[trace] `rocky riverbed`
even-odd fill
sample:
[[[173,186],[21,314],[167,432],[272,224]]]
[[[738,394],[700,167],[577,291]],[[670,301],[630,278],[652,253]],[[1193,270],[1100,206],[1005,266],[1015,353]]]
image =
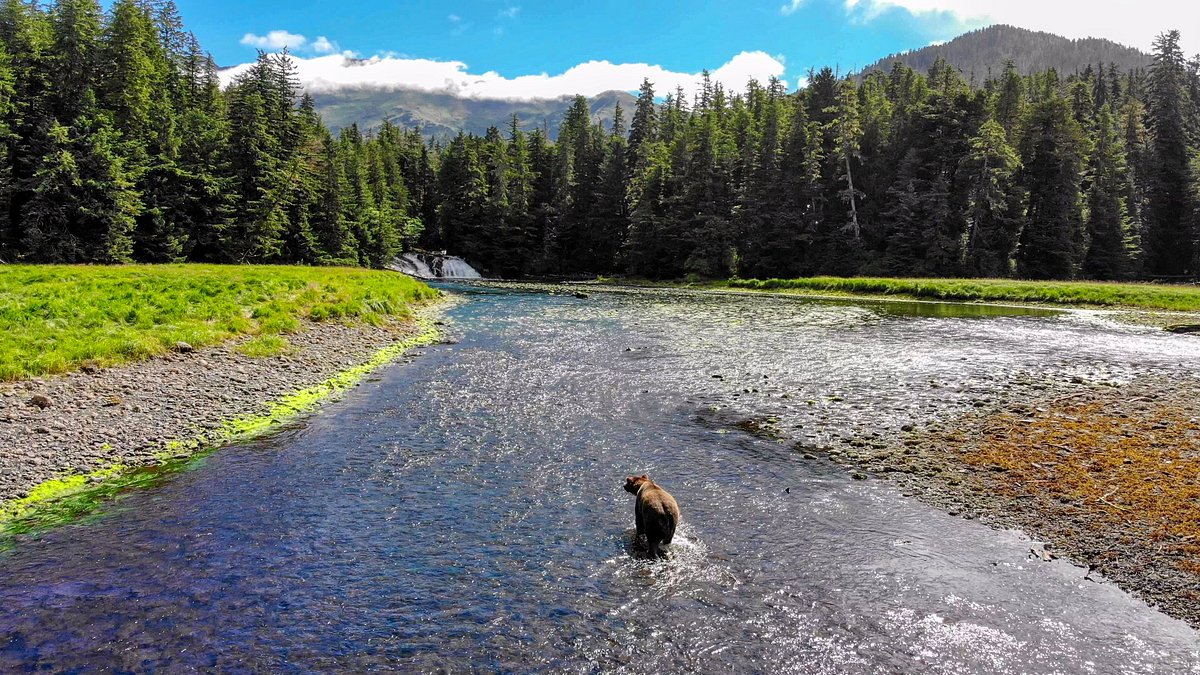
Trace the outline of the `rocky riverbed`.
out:
[[[336,374],[369,360],[376,352],[420,333],[418,323],[396,321],[381,326],[310,323],[288,338],[292,347],[284,354],[258,359],[239,352],[240,339],[198,352],[181,343],[173,354],[143,362],[111,369],[89,368],[64,376],[0,384],[0,502],[26,496],[39,483],[65,475],[86,473],[117,464],[128,466],[151,464],[175,442],[185,441],[196,446],[221,439],[220,428],[229,421],[268,413],[272,400],[325,381]]]
[[[1021,529],[1045,543],[1030,548],[1030,560],[1066,558],[1081,566],[1081,579],[1098,582],[1105,578],[1200,629],[1200,396],[1200,382],[1193,378],[1146,377],[1124,384],[1065,383],[984,407],[960,419],[905,427],[899,440],[885,445],[844,438],[822,452],[861,478],[876,477],[894,482],[903,492],[968,519],[977,519],[996,527]]]

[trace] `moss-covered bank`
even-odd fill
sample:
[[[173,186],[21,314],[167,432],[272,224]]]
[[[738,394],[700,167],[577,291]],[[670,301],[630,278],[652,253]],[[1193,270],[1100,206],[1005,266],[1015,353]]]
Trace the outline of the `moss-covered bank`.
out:
[[[133,489],[157,483],[174,474],[197,466],[217,447],[262,436],[313,411],[321,404],[339,396],[378,369],[390,363],[410,349],[435,342],[441,333],[429,317],[416,318],[416,329],[403,338],[375,351],[362,361],[344,368],[316,384],[300,388],[269,400],[265,406],[253,406],[261,412],[224,419],[214,430],[173,439],[147,461],[138,462],[116,461],[86,472],[63,474],[34,486],[26,496],[0,503],[0,547],[13,536],[76,521],[95,511],[98,506]]]

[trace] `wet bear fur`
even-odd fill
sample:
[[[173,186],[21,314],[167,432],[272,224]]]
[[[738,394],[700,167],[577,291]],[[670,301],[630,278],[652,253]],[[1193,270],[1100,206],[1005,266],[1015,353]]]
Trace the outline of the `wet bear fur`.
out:
[[[636,495],[635,514],[637,536],[645,535],[650,556],[662,558],[666,556],[666,548],[671,542],[681,517],[679,508],[675,499],[646,475],[627,477],[624,488],[628,492]]]

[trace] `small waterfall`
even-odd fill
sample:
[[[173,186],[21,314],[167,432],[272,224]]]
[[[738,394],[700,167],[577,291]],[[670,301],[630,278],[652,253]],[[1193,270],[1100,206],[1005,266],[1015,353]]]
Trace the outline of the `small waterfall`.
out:
[[[394,260],[387,268],[415,277],[423,279],[477,279],[481,278],[480,273],[460,257],[416,251],[410,251],[403,254]]]
[[[447,257],[442,260],[439,276],[443,278],[468,279],[478,279],[482,276],[462,258],[453,257]]]
[[[407,252],[396,258],[389,268],[403,273],[412,276],[424,279],[432,279],[436,276],[428,264],[417,253]]]

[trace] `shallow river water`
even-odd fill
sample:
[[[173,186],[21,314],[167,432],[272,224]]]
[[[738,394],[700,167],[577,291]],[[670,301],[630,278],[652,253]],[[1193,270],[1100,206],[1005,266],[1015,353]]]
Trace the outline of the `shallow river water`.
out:
[[[901,424],[953,416],[1047,380],[1119,381],[1146,372],[1193,374],[1200,369],[1198,340],[1109,324],[1097,315],[963,309],[940,305],[830,302],[658,292],[594,293],[588,298],[458,286],[466,300],[448,312],[453,344],[433,347],[381,373],[304,423],[264,440],[226,448],[159,486],[129,494],[87,522],[20,540],[0,557],[0,670],[299,672],[319,671],[961,673],[1200,673],[1200,638],[1194,631],[1069,563],[1032,560],[1029,539],[927,508],[881,482],[852,480],[843,468],[824,460],[804,460],[794,441],[818,446],[838,435],[887,441]],[[630,473],[648,473],[677,497],[685,520],[668,562],[645,561],[632,544],[633,501],[621,484]],[[738,421],[771,417],[787,442],[740,432]]]

